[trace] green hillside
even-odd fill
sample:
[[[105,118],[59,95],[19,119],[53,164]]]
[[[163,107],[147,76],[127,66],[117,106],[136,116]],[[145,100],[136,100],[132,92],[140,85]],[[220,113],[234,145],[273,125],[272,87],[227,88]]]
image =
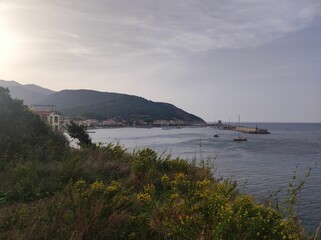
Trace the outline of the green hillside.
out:
[[[130,95],[114,93],[101,92],[89,90],[63,90],[63,91],[55,93],[43,99],[39,104],[47,104],[56,105],[59,110],[67,116],[77,118],[92,118],[102,120],[104,120],[108,118],[117,117],[121,118],[127,121],[141,119],[146,121],[161,120],[181,120],[187,123],[206,123],[202,119],[194,115],[188,113],[178,108],[171,104],[150,101],[140,97]]]
[[[66,143],[63,137],[53,133],[52,129],[43,122],[39,117],[28,110],[26,106],[23,105],[21,100],[13,100],[10,96],[9,90],[0,87],[0,161],[0,169],[5,163],[15,161],[20,162],[29,161],[27,160],[50,161],[60,159],[62,153],[61,149],[65,148]]]
[[[147,100],[141,97],[131,95],[96,91],[90,90],[64,90],[59,92],[55,92],[39,86],[31,84],[23,85],[17,82],[0,80],[0,86],[9,88],[12,97],[23,100],[24,104],[29,105],[35,104],[42,105],[56,105],[57,109],[67,117],[84,119],[85,118],[89,118],[101,120],[105,120],[111,118],[118,118],[123,120],[128,123],[132,122],[143,121],[146,123],[151,123],[156,120],[171,120],[186,124],[205,124],[204,120],[192,114],[186,112],[169,103],[155,102]]]

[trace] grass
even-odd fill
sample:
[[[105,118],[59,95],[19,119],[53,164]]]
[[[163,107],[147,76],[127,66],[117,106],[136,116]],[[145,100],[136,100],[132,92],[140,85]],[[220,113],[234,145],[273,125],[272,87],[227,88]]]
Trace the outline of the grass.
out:
[[[0,239],[313,239],[312,236],[307,236],[295,214],[284,214],[270,203],[256,203],[251,196],[240,192],[235,181],[226,181],[215,179],[208,164],[197,166],[179,158],[173,159],[168,155],[159,156],[151,149],[140,149],[129,155],[124,147],[116,143],[105,146],[94,146],[71,152],[68,158],[63,161],[56,161],[48,163],[34,162],[16,163],[6,167],[8,174],[2,173],[5,184],[1,184],[0,193]]]

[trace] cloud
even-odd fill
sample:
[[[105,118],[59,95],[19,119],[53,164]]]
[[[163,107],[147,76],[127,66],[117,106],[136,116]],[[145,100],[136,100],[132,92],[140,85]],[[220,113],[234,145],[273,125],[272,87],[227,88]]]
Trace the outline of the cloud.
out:
[[[321,15],[321,2],[314,0],[304,1],[282,0],[261,1],[245,0],[224,1],[220,0],[213,1],[203,0],[181,0],[173,1],[169,0],[157,1],[144,0],[132,1],[119,0],[106,2],[96,1],[96,10],[91,19],[97,23],[103,23],[105,27],[113,33],[111,40],[123,43],[135,49],[161,48],[173,51],[179,51],[196,52],[216,49],[245,48],[261,45],[278,38],[288,33],[300,30],[305,27],[313,20]],[[88,5],[81,10],[89,9]]]
[[[321,2],[317,0],[296,1],[292,0],[273,0],[265,1],[243,0],[212,0],[164,0],[160,1],[152,0],[111,0],[107,1],[99,0],[67,0],[44,1],[38,0],[23,0],[9,1],[0,2],[0,6],[4,7],[17,8],[22,16],[29,17],[28,31],[32,32],[38,39],[43,37],[46,41],[51,38],[49,49],[57,48],[59,53],[99,58],[116,54],[137,57],[154,54],[160,56],[174,57],[181,54],[200,52],[219,49],[233,49],[254,47],[262,45],[288,34],[302,29],[321,16]],[[43,35],[44,30],[51,33],[51,36]]]
[[[90,7],[84,1],[82,6],[77,9],[79,16],[90,20],[88,24],[91,25],[92,31],[100,31],[100,36],[93,32],[92,37],[97,36],[96,41],[100,39],[106,40],[100,52],[110,57],[110,53],[130,57],[134,59],[153,55],[161,58],[166,57],[174,58],[186,54],[222,49],[236,49],[256,47],[268,43],[285,35],[302,29],[321,16],[321,2],[317,0],[300,1],[286,0],[281,1],[277,0],[264,1],[240,0],[225,1],[221,0],[212,1],[204,0],[165,0],[161,1],[139,0],[135,1],[123,0],[103,1],[90,2]],[[94,39],[91,44],[95,44]]]
[[[174,9],[184,9],[174,16],[173,9],[164,9],[160,14],[167,22],[157,21],[163,28],[176,33],[163,39],[167,46],[175,49],[179,46],[189,51],[200,51],[217,49],[244,48],[261,45],[278,38],[288,33],[300,30],[305,27],[315,18],[321,14],[321,2],[317,1],[307,1],[303,4],[296,1],[211,1],[188,1],[187,6],[181,7],[184,4],[177,4]]]
[[[123,79],[141,78],[156,79],[161,74],[168,73],[163,79],[172,79],[170,75],[177,76],[175,69],[169,66],[180,66],[180,77],[186,56],[220,49],[237,49],[250,48],[263,45],[288,34],[303,29],[321,16],[321,2],[317,0],[296,1],[292,0],[272,0],[266,1],[244,0],[164,0],[160,1],[152,0],[67,0],[55,0],[51,1],[35,0],[11,0],[0,2],[0,6],[6,6],[1,14],[11,20],[19,33],[21,44],[23,62],[29,65],[35,65],[46,68],[66,69],[67,67],[76,71],[82,66],[93,72],[102,72],[109,76],[119,76]],[[170,67],[171,72],[167,71]]]

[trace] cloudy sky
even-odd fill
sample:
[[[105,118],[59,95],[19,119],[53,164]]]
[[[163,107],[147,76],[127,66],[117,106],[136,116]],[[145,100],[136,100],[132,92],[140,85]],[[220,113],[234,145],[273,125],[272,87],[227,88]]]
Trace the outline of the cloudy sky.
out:
[[[321,0],[136,0],[0,0],[0,79],[17,81],[23,84],[32,83],[54,90],[87,88],[102,91],[125,93],[141,96],[154,101],[169,102],[208,121],[223,120],[237,121],[237,116],[241,115],[241,121],[314,122],[321,122]]]

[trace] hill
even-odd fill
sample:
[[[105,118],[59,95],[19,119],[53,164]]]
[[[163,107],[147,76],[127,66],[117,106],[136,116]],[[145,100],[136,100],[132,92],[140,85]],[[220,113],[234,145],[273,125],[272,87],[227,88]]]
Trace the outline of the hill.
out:
[[[12,98],[20,99],[24,101],[24,104],[29,105],[39,101],[49,95],[53,93],[54,93],[54,91],[32,84],[23,85],[15,81],[10,81],[0,80],[0,86],[7,88],[10,90],[10,94]]]
[[[23,105],[21,100],[14,100],[11,98],[8,90],[4,88],[0,87],[0,150],[0,169],[5,162],[15,161],[25,161],[29,159],[43,161],[51,161],[58,158],[57,156],[62,152],[61,149],[65,148],[65,142],[64,138],[54,133],[51,128],[36,115],[29,111],[25,105]],[[49,147],[53,152],[48,152]]]
[[[171,120],[182,121],[188,124],[195,123],[199,123],[201,124],[206,123],[202,119],[192,114],[190,114],[182,110],[171,104],[166,103],[149,101],[141,97],[123,94],[103,92],[101,92],[90,90],[65,90],[52,94],[38,102],[38,104],[47,104],[56,105],[57,109],[62,112],[67,116],[75,118],[90,118],[102,120],[115,117],[120,118],[128,122],[133,121],[142,120],[148,123],[157,120]]]
[[[32,84],[23,85],[15,81],[8,81],[0,80],[0,86],[8,88],[12,97],[23,100],[26,105],[38,104],[39,105],[55,105],[59,111],[63,113],[67,117],[83,119],[88,118],[101,120],[105,120],[111,118],[117,118],[122,120],[128,124],[133,123],[140,123],[147,124],[154,123],[158,120],[162,120],[171,121],[175,124],[205,124],[204,120],[177,107],[168,103],[150,101],[142,97],[124,94],[106,92],[102,92],[90,90],[65,90],[57,92]]]

